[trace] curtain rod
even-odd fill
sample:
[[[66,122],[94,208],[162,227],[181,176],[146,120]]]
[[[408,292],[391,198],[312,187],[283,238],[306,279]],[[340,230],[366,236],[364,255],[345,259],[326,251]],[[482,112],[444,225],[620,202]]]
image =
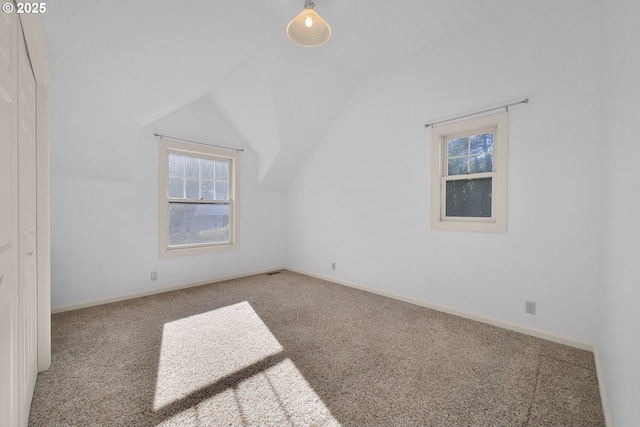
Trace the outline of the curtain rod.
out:
[[[526,98],[521,101],[508,104],[488,109],[468,114],[448,119],[432,123],[425,124],[425,128],[432,127],[438,124],[448,122],[481,114],[492,111],[498,110],[504,108],[507,112],[509,107],[522,104],[527,104],[530,99]]]
[[[154,136],[159,138],[161,140],[164,138],[186,142],[202,145],[214,147],[222,149],[230,150],[238,152],[244,152],[244,149],[229,147],[222,146],[211,144],[185,139],[154,133]]]

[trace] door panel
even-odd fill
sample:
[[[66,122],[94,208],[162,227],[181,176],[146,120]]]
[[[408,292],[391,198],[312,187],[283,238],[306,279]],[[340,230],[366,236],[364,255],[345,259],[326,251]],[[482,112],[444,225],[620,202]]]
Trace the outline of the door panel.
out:
[[[18,203],[18,228],[19,232],[18,249],[18,283],[19,315],[18,332],[20,345],[19,372],[21,376],[19,380],[19,413],[21,424],[26,426],[37,373],[37,294],[36,201],[36,85],[24,39],[20,34],[18,38]]]
[[[36,86],[19,20],[16,14],[4,14],[0,14],[0,427],[26,426],[37,373],[37,288],[36,213]]]
[[[0,427],[18,425],[18,361],[19,355],[18,330],[18,227],[17,223],[18,209],[17,192],[18,188],[17,133],[18,114],[17,103],[17,15],[2,13],[0,17]]]
[[[17,79],[16,54],[16,30],[15,15],[4,14],[0,16],[0,202],[0,250],[0,254],[15,245],[15,227],[16,213],[15,193],[17,180],[15,173],[16,169],[16,127],[17,123],[16,96]]]
[[[17,345],[15,345],[16,338],[15,333],[17,327],[15,323],[16,315],[15,310],[16,304],[14,300],[15,293],[0,301],[0,426],[12,427],[16,425],[17,413],[17,402],[15,401],[17,386],[16,375],[16,351]]]

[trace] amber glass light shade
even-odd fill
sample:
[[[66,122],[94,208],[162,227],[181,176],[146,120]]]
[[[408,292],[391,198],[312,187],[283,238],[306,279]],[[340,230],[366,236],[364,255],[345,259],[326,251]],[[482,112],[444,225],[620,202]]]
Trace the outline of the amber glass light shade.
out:
[[[290,40],[301,46],[308,47],[314,47],[319,46],[327,42],[331,36],[331,29],[327,22],[314,11],[312,7],[307,6],[304,10],[289,23],[287,27],[287,34]]]

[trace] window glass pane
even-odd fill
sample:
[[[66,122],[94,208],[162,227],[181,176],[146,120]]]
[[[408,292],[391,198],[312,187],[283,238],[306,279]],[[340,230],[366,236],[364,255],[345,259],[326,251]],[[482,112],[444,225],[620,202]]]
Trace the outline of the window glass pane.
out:
[[[170,153],[168,158],[169,160],[169,176],[177,176],[181,177],[184,176],[184,156]]]
[[[230,239],[229,226],[230,204],[206,204],[184,203],[169,203],[169,246],[195,244],[228,242]]]
[[[488,153],[493,153],[493,133],[486,133],[484,134],[476,135],[471,137],[470,146],[471,144],[471,154]]]
[[[468,149],[469,137],[461,137],[463,138],[451,139],[447,141],[448,151],[448,157],[460,156],[464,156],[468,155]]]
[[[195,178],[199,178],[200,160],[199,158],[190,157],[186,157],[186,177]]]
[[[215,179],[221,181],[228,181],[229,179],[229,162],[225,161],[215,161]]]
[[[492,154],[481,154],[476,156],[471,157],[470,162],[470,172],[473,173],[492,172]]]
[[[468,161],[469,161],[468,157],[464,157],[460,158],[448,159],[448,176],[456,175],[465,174],[469,172],[468,167]]]
[[[169,187],[168,196],[172,198],[183,198],[184,196],[183,190],[184,191],[183,185],[184,180],[181,178],[175,178],[171,177],[169,180]]]
[[[210,180],[202,180],[201,183],[201,197],[206,200],[214,200],[214,181]]]
[[[186,182],[186,198],[189,199],[199,199],[199,180],[195,179],[187,179]]]
[[[446,200],[445,215],[449,217],[491,217],[492,178],[483,178],[479,179],[446,181]]]
[[[202,178],[205,179],[214,179],[214,161],[212,160],[206,159],[202,159]]]
[[[221,182],[217,181],[215,184],[215,200],[229,200],[228,183],[226,182]]]

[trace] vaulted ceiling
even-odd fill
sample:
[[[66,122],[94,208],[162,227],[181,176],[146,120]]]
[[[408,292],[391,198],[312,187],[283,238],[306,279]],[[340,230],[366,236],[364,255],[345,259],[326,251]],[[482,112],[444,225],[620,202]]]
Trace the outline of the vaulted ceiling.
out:
[[[366,81],[444,43],[490,29],[495,20],[505,21],[511,13],[526,14],[527,5],[510,6],[510,2],[455,0],[409,0],[402,2],[379,0],[316,0],[315,10],[332,26],[332,39],[319,48],[302,48],[290,42],[285,33],[286,23],[303,9],[303,0],[238,1],[74,0],[51,4],[45,17],[52,86],[52,172],[54,176],[127,181],[132,176],[132,156],[141,137],[159,130],[167,131],[166,119],[186,108],[190,113],[210,118],[215,131],[203,136],[195,130],[179,129],[180,136],[205,138],[207,142],[228,145],[241,144],[257,154],[260,188],[277,190],[285,188],[358,88]]]

